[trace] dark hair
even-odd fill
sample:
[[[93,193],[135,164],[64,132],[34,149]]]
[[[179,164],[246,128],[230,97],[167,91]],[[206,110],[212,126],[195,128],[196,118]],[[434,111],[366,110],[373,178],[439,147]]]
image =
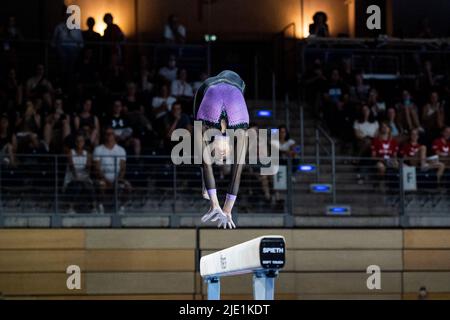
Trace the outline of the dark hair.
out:
[[[372,123],[375,122],[375,118],[368,105],[366,104],[364,104],[359,107],[359,114],[357,122],[362,123],[365,121],[363,112],[363,108],[366,107],[369,109],[369,113],[368,122]]]
[[[106,22],[106,20],[110,19],[112,22],[113,18],[113,17],[111,13],[106,13],[103,18],[103,21]]]
[[[95,24],[95,19],[93,17],[89,17],[87,20],[87,25],[90,26],[94,26]]]
[[[324,21],[324,24],[326,24],[327,20],[327,16],[325,12],[321,11],[316,12],[313,16],[313,21],[314,23],[318,23],[318,20],[320,16],[322,16]]]
[[[286,135],[285,139],[288,140],[290,139],[290,135],[289,130],[288,130],[286,125],[283,124],[278,127],[279,132],[281,129],[285,129],[286,133]]]

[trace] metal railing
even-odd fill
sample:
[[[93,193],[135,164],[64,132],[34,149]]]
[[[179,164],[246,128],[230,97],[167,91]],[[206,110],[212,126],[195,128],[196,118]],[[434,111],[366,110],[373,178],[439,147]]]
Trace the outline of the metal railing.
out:
[[[333,138],[318,124],[315,130],[315,138],[316,142],[315,147],[316,151],[316,161],[315,161],[317,168],[317,178],[319,181],[320,175],[320,168],[321,152],[322,150],[327,154],[325,155],[331,159],[331,167],[332,173],[331,178],[333,201],[333,203],[336,203],[336,151],[335,142]],[[322,136],[328,143],[330,147],[328,150],[321,142]]]
[[[301,160],[297,158],[282,160],[280,165],[285,167],[285,175],[261,176],[258,166],[247,165],[243,172],[238,200],[235,207],[236,218],[242,220],[240,226],[326,226],[340,224],[346,226],[408,226],[420,222],[424,226],[435,226],[450,225],[450,176],[448,169],[438,185],[435,168],[425,169],[408,166],[408,159],[398,159],[396,165],[383,159],[320,156],[305,157]],[[82,183],[68,179],[67,160],[65,156],[47,155],[18,155],[15,167],[3,164],[0,168],[0,226],[19,227],[37,226],[44,227],[78,226],[97,227],[149,226],[147,220],[156,221],[158,226],[172,227],[185,226],[198,226],[201,215],[208,210],[208,201],[202,199],[200,167],[192,165],[174,165],[168,157],[128,157],[124,179],[116,180],[102,190],[94,170],[90,170],[88,178]],[[219,194],[224,195],[229,182],[228,168],[216,166],[215,171]],[[341,211],[332,212],[328,208],[352,208],[344,218]],[[301,168],[303,164],[316,164],[316,170],[305,171]],[[382,175],[377,166],[378,162],[385,164],[386,170]],[[113,161],[109,172],[115,172],[119,163]],[[101,203],[104,211],[98,210]]]

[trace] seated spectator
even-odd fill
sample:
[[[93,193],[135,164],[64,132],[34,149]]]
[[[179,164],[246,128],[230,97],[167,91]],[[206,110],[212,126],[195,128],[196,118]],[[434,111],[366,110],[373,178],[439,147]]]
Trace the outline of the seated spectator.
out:
[[[399,149],[397,141],[391,136],[391,130],[387,122],[381,122],[379,133],[377,137],[373,139],[371,146],[372,154],[372,158],[375,158],[377,162],[376,166],[377,168],[378,174],[382,179],[385,175],[387,168],[391,168],[398,169],[399,165],[397,158],[398,149]]]
[[[371,88],[370,85],[364,83],[363,74],[359,73],[355,75],[354,80],[355,84],[354,85],[350,87],[350,101],[353,103],[358,104],[366,102],[368,100],[369,94]]]
[[[428,17],[424,17],[420,22],[419,32],[418,33],[417,38],[432,38],[434,37],[431,29]]]
[[[373,116],[368,106],[364,105],[361,109],[359,119],[355,121],[353,126],[356,139],[355,143],[356,157],[365,157],[369,156],[371,146],[372,142],[372,139],[378,135],[379,124],[375,121]]]
[[[171,95],[178,99],[183,98],[192,98],[194,94],[193,91],[192,87],[187,81],[187,73],[186,69],[180,69],[179,72],[178,79],[173,81],[172,80],[171,89]]]
[[[305,99],[316,108],[319,106],[319,101],[321,97],[320,97],[319,93],[325,91],[328,81],[324,73],[321,59],[315,59],[311,69],[307,71],[304,77],[305,93]],[[316,112],[319,110],[313,110]]]
[[[75,139],[75,148],[70,150],[67,156],[68,162],[64,180],[64,185],[65,193],[70,196],[68,213],[75,213],[74,207],[74,203],[83,204],[87,202],[92,204],[93,208],[93,212],[95,212],[94,193],[93,183],[90,178],[90,172],[92,161],[92,156],[85,148],[85,140],[83,134],[78,134]]]
[[[400,123],[397,116],[397,112],[395,108],[391,107],[387,109],[387,118],[386,122],[387,122],[391,130],[391,136],[393,137],[400,143],[402,142],[404,138],[403,136],[404,132],[403,128]]]
[[[120,63],[120,58],[118,54],[114,53],[110,56],[109,64],[105,71],[104,78],[105,84],[108,88],[113,94],[120,94],[124,91],[126,83],[126,78],[125,69],[121,62]]]
[[[40,133],[41,129],[41,116],[37,111],[35,106],[31,100],[27,100],[25,106],[25,110],[24,114],[17,119],[16,123],[16,127],[17,137],[19,140],[19,145],[21,137],[26,137],[30,135],[34,135]]]
[[[93,157],[96,176],[100,194],[99,205],[99,212],[104,214],[104,203],[106,200],[106,192],[115,190],[115,184],[118,184],[119,197],[122,198],[122,194],[126,196],[131,192],[131,186],[129,182],[124,179],[126,171],[126,151],[116,143],[115,134],[114,130],[110,127],[106,127],[104,144],[97,146],[94,151]],[[118,203],[119,207],[119,214],[125,214],[125,205],[127,197],[123,197],[123,199]]]
[[[2,86],[5,91],[5,102],[7,111],[12,111],[18,106],[22,105],[23,101],[23,86],[21,82],[17,77],[16,69],[12,68],[8,71],[7,79],[4,84],[2,82]]]
[[[82,130],[89,139],[88,144],[89,147],[96,147],[99,143],[99,138],[100,126],[98,118],[92,112],[92,99],[85,99],[83,103],[82,109],[80,113],[75,117],[74,122],[74,127],[76,131]],[[83,145],[84,147],[85,142],[84,140]]]
[[[433,141],[432,148],[433,154],[439,156],[439,160],[443,162],[444,162],[447,167],[450,167],[450,127],[446,127],[441,130],[441,136]]]
[[[154,97],[152,101],[152,112],[154,119],[158,120],[159,119],[164,116],[167,112],[171,110],[173,104],[176,100],[177,99],[169,94],[169,90],[167,85],[162,85],[160,90],[160,94],[159,95]]]
[[[141,144],[139,139],[133,137],[133,130],[130,126],[127,119],[123,113],[123,103],[119,100],[115,100],[113,106],[113,110],[110,118],[107,123],[107,126],[111,128],[115,135],[115,141],[123,147],[128,150],[132,151],[131,153],[136,157],[140,156],[141,152]]]
[[[152,93],[154,88],[155,78],[155,70],[150,67],[147,57],[143,54],[140,58],[140,62],[139,69],[135,78],[139,92],[140,90],[144,96],[148,98]]]
[[[409,140],[402,147],[400,151],[400,155],[405,159],[404,163],[408,165],[416,167],[420,167],[422,170],[435,169],[437,170],[437,181],[439,185],[445,170],[445,165],[441,162],[437,160],[427,160],[427,150],[426,146],[419,143],[419,129],[412,129],[409,136]]]
[[[327,16],[325,12],[316,12],[313,17],[313,23],[309,25],[309,36],[312,37],[329,37],[329,28],[327,24]]]
[[[179,129],[184,129],[192,131],[192,125],[189,116],[182,112],[182,104],[178,101],[172,104],[171,111],[164,116],[163,121],[165,129],[165,133],[164,137],[165,137],[166,146],[169,147],[172,145],[171,137],[174,130]]]
[[[418,109],[413,100],[408,90],[403,90],[402,95],[402,100],[397,106],[397,110],[399,110],[399,121],[402,127],[409,132],[414,129],[422,130],[419,119]]]
[[[176,80],[178,72],[178,69],[176,65],[176,58],[174,55],[170,55],[166,66],[160,68],[158,74],[162,77],[164,81],[166,81],[170,83],[175,80]]]
[[[385,120],[386,114],[386,105],[384,101],[380,101],[379,95],[377,90],[375,89],[371,89],[369,93],[369,97],[367,102],[372,114],[377,121],[381,121]]]
[[[195,96],[195,94],[202,84],[209,76],[207,72],[201,72],[199,78],[199,80],[194,82],[192,85],[192,89],[194,94]]]
[[[416,90],[419,92],[429,92],[433,90],[435,90],[439,83],[438,78],[438,77],[433,70],[433,66],[431,61],[430,60],[426,60],[423,64],[423,69],[419,74],[416,79]]]
[[[331,73],[330,79],[328,84],[325,88],[325,91],[323,95],[323,112],[325,120],[328,126],[333,134],[337,134],[340,129],[340,125],[335,118],[336,114],[342,111],[347,109],[345,105],[348,101],[348,89],[341,79],[340,74],[338,69],[333,69]]]
[[[0,166],[4,165],[8,167],[16,167],[17,140],[12,128],[10,125],[8,115],[3,113],[0,117]]]
[[[186,28],[182,25],[179,22],[179,21],[178,17],[174,14],[173,14],[168,17],[168,19],[167,23],[164,27],[164,38],[165,42],[170,43],[175,43],[180,44],[185,42],[186,40]]]
[[[136,84],[130,81],[127,85],[127,91],[125,97],[123,98],[124,106],[124,112],[130,125],[133,129],[135,133],[148,131],[152,131],[152,126],[150,121],[147,117],[145,113],[144,102],[142,98],[138,93]]]
[[[55,99],[53,111],[47,116],[43,134],[45,143],[48,150],[52,150],[56,153],[62,153],[65,142],[65,140],[71,133],[71,117],[64,111],[62,99],[58,98],[59,99]]]
[[[289,132],[286,126],[281,124],[278,128],[279,138],[279,145],[280,159],[294,158],[297,154],[295,150],[296,143],[295,140],[291,139],[290,136]]]
[[[424,107],[422,113],[422,123],[427,137],[427,141],[432,141],[433,138],[439,135],[440,130],[444,127],[444,121],[445,117],[443,104],[439,100],[439,94],[435,91],[430,94],[430,99],[428,103]]]
[[[27,80],[25,88],[26,96],[29,98],[34,98],[43,94],[47,92],[53,92],[53,87],[50,81],[46,78],[44,66],[41,64],[36,65],[36,71],[35,75],[31,77]]]

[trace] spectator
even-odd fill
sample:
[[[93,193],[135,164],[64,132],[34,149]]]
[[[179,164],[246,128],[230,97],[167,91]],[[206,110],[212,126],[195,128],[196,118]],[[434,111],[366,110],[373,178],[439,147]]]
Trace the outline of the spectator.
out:
[[[420,124],[418,113],[418,109],[413,101],[411,96],[408,90],[403,90],[402,95],[402,99],[401,103],[396,106],[399,111],[399,121],[402,127],[406,130],[410,132],[412,130],[417,128],[421,131],[424,131]]]
[[[74,203],[84,203],[88,202],[92,204],[93,208],[93,212],[95,212],[94,193],[93,183],[90,178],[90,170],[92,162],[92,156],[85,148],[85,140],[83,134],[78,134],[75,139],[75,148],[70,150],[67,156],[68,162],[64,180],[64,186],[65,192],[69,197],[69,206],[68,213],[75,213],[74,207]]]
[[[439,100],[439,94],[435,91],[430,94],[430,99],[428,103],[424,106],[422,114],[422,123],[426,133],[429,140],[439,135],[440,130],[444,127],[444,121],[445,117],[443,104]]]
[[[184,129],[192,131],[192,127],[191,122],[189,116],[182,112],[182,107],[180,102],[176,101],[172,106],[171,111],[165,115],[164,120],[166,131],[166,140],[170,141],[173,131],[177,129]]]
[[[150,66],[147,58],[144,54],[140,57],[140,61],[139,70],[136,77],[136,81],[138,85],[138,89],[142,92],[145,97],[150,98],[154,88],[155,76],[155,70],[150,68]]]
[[[417,91],[427,93],[433,90],[435,90],[439,83],[438,81],[438,77],[433,71],[433,69],[432,62],[429,60],[424,61],[423,70],[417,77],[416,82],[416,87]]]
[[[164,85],[161,86],[160,93],[159,95],[154,97],[152,101],[152,106],[153,112],[152,110],[153,117],[157,120],[164,116],[167,112],[171,110],[173,104],[174,102],[175,104],[176,98],[170,95],[169,92],[168,86],[164,84]]]
[[[391,107],[387,109],[387,118],[386,122],[387,122],[391,130],[391,136],[395,138],[399,143],[400,141],[400,144],[403,139],[404,130],[399,121],[397,116],[397,112],[395,108]]]
[[[397,159],[397,155],[399,147],[397,142],[391,135],[391,130],[388,123],[382,121],[380,128],[378,137],[374,138],[371,145],[372,153],[372,158],[375,158],[377,162],[376,166],[377,168],[378,174],[380,177],[384,177],[386,173],[387,168],[398,169],[399,165]]]
[[[166,81],[170,83],[176,79],[178,73],[178,69],[176,65],[176,58],[174,55],[170,55],[168,61],[167,66],[160,68],[158,74],[162,77],[164,81]]]
[[[141,147],[140,140],[134,137],[133,136],[133,130],[130,126],[126,118],[123,113],[123,103],[119,100],[115,100],[113,106],[113,111],[111,117],[108,122],[107,126],[112,129],[115,135],[115,139],[122,147],[133,152],[129,152],[136,156],[140,156],[141,152]]]
[[[313,23],[309,25],[309,36],[312,37],[329,37],[329,28],[327,24],[327,16],[325,12],[323,12],[319,11],[314,14],[313,19]]]
[[[430,26],[428,17],[424,17],[420,22],[419,32],[417,37],[420,38],[433,38],[433,34]]]
[[[316,108],[319,106],[320,96],[318,93],[325,91],[328,81],[324,73],[322,63],[320,59],[315,59],[312,68],[306,73],[304,77],[305,91],[305,99]],[[317,110],[314,111],[317,112]]]
[[[181,69],[179,70],[178,79],[173,81],[172,80],[171,89],[171,95],[178,99],[183,98],[192,98],[194,94],[193,91],[192,87],[187,81],[187,73],[186,69]]]
[[[369,94],[371,88],[370,85],[364,83],[363,74],[359,73],[354,76],[354,80],[355,84],[350,87],[350,100],[352,103],[359,104],[364,103],[368,100]]]
[[[98,118],[93,114],[92,109],[92,100],[88,98],[84,100],[81,112],[75,117],[74,122],[74,128],[78,133],[81,129],[88,138],[88,147],[94,147],[99,144],[99,138],[100,126]],[[83,138],[83,148],[86,143]]]
[[[84,45],[83,36],[81,30],[77,29],[69,29],[67,26],[67,20],[70,15],[67,15],[65,5],[63,9],[63,14],[62,21],[55,27],[52,38],[52,46],[56,48],[58,55],[60,59],[60,67],[65,77],[70,77],[74,66],[77,59],[80,51]]]
[[[372,115],[368,106],[364,105],[361,109],[360,115],[358,120],[354,122],[354,131],[356,139],[355,143],[356,155],[358,157],[365,157],[369,155],[370,149],[372,143],[372,139],[378,135],[379,124],[374,119]]]
[[[48,150],[52,150],[56,153],[61,153],[63,149],[66,138],[70,135],[71,131],[71,119],[70,115],[66,114],[63,107],[63,102],[61,98],[57,98],[54,103],[53,112],[47,116],[46,123],[44,129],[44,139],[46,146]]]
[[[126,84],[126,80],[125,69],[123,65],[120,61],[119,55],[114,53],[110,57],[109,64],[107,68],[104,76],[105,84],[108,88],[112,94],[120,94],[124,91]]]
[[[386,105],[384,101],[380,101],[378,91],[375,89],[371,89],[369,93],[369,97],[367,102],[372,114],[377,121],[381,121],[385,120],[386,112]]]
[[[53,87],[50,81],[46,78],[45,73],[45,67],[41,64],[37,64],[35,75],[29,78],[26,83],[26,96],[29,98],[34,98],[40,96],[45,93],[53,93]]]
[[[105,140],[104,144],[100,145],[95,148],[93,157],[98,186],[100,194],[99,211],[100,213],[104,213],[104,203],[106,199],[106,192],[114,190],[116,183],[119,190],[119,197],[123,194],[128,195],[131,191],[131,186],[129,182],[124,179],[126,171],[126,151],[116,143],[115,134],[114,130],[110,127],[107,127],[105,131]],[[119,214],[125,214],[125,199],[119,202]]]
[[[23,101],[23,85],[17,77],[17,73],[15,68],[11,68],[8,73],[6,81],[4,85],[6,110],[8,111],[12,111],[18,106],[22,105]]]
[[[130,82],[127,85],[127,93],[123,100],[124,102],[124,110],[130,125],[135,132],[143,132],[147,130],[150,131],[152,130],[152,126],[150,121],[145,114],[145,111],[143,99],[138,95],[136,83]]]
[[[8,17],[8,23],[6,29],[6,38],[9,40],[15,41],[19,41],[24,39],[24,37],[20,29],[17,25],[16,16],[12,15]]]
[[[12,167],[16,166],[16,158],[17,144],[17,140],[12,128],[11,128],[7,114],[2,114],[0,117],[0,165],[12,166]]]
[[[123,56],[121,45],[125,41],[125,36],[119,26],[113,22],[113,17],[111,13],[105,13],[103,20],[107,26],[104,32],[103,39],[106,48],[105,52],[107,59],[111,58],[114,54],[117,57],[118,61],[122,61],[122,54]]]
[[[82,32],[83,38],[86,43],[86,47],[90,47],[93,48],[98,46],[101,40],[101,35],[95,31],[94,30],[95,25],[96,21],[93,17],[89,17],[86,22],[88,29]]]
[[[26,100],[26,107],[23,116],[19,117],[16,122],[17,136],[19,140],[19,145],[21,139],[30,135],[34,135],[40,132],[41,126],[41,117],[39,113],[37,113],[35,106],[31,100]]]
[[[278,128],[279,138],[279,147],[280,155],[281,159],[294,158],[296,155],[295,147],[296,143],[295,140],[291,139],[290,136],[289,132],[286,126],[281,124]]]
[[[169,16],[167,23],[164,27],[164,38],[165,42],[170,43],[176,43],[181,44],[185,42],[186,40],[186,28],[182,25],[179,22],[179,21],[178,17],[174,14],[173,14]]]
[[[441,136],[434,140],[432,146],[433,153],[438,156],[440,161],[444,162],[447,167],[450,165],[450,127],[446,127],[441,130]]]
[[[405,158],[404,163],[408,165],[416,167],[420,167],[422,170],[435,169],[437,170],[437,181],[439,185],[441,181],[445,170],[445,165],[437,160],[427,160],[427,150],[426,146],[419,143],[419,129],[412,129],[410,133],[408,143],[404,144],[400,151],[400,155]]]
[[[98,63],[100,55],[100,51],[102,38],[100,34],[95,31],[94,30],[95,25],[96,21],[93,17],[89,17],[86,22],[88,29],[82,32],[82,34],[85,44],[85,50],[90,49],[91,50],[91,54],[94,59],[96,63]]]
[[[341,114],[347,112],[348,94],[347,86],[343,83],[338,69],[333,69],[331,73],[330,80],[325,90],[323,97],[324,101],[323,110],[325,120],[328,126],[333,134],[338,134],[341,128],[341,124],[336,119],[336,115]]]
[[[209,76],[207,72],[201,72],[199,78],[199,80],[194,82],[192,85],[192,88],[194,95],[203,83]]]

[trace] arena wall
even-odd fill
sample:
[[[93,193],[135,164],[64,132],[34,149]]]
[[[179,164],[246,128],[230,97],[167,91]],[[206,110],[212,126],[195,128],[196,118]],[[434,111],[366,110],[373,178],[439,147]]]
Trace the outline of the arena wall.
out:
[[[279,234],[285,236],[287,248],[287,264],[276,283],[276,299],[417,299],[419,288],[425,285],[430,299],[450,298],[450,230],[434,229],[422,230],[294,229],[245,229],[230,231],[210,229],[181,229],[177,230],[159,229],[57,229],[2,229],[0,233],[0,292],[4,299],[45,299],[204,299],[206,291],[197,270],[197,262],[200,256],[265,234]],[[222,279],[222,294],[224,299],[251,299],[251,275],[226,278]],[[80,290],[68,290],[66,284],[67,277],[66,269],[69,265],[78,265],[82,272]],[[381,272],[381,290],[368,290],[366,286],[367,275],[366,270],[369,265],[379,265]]]

